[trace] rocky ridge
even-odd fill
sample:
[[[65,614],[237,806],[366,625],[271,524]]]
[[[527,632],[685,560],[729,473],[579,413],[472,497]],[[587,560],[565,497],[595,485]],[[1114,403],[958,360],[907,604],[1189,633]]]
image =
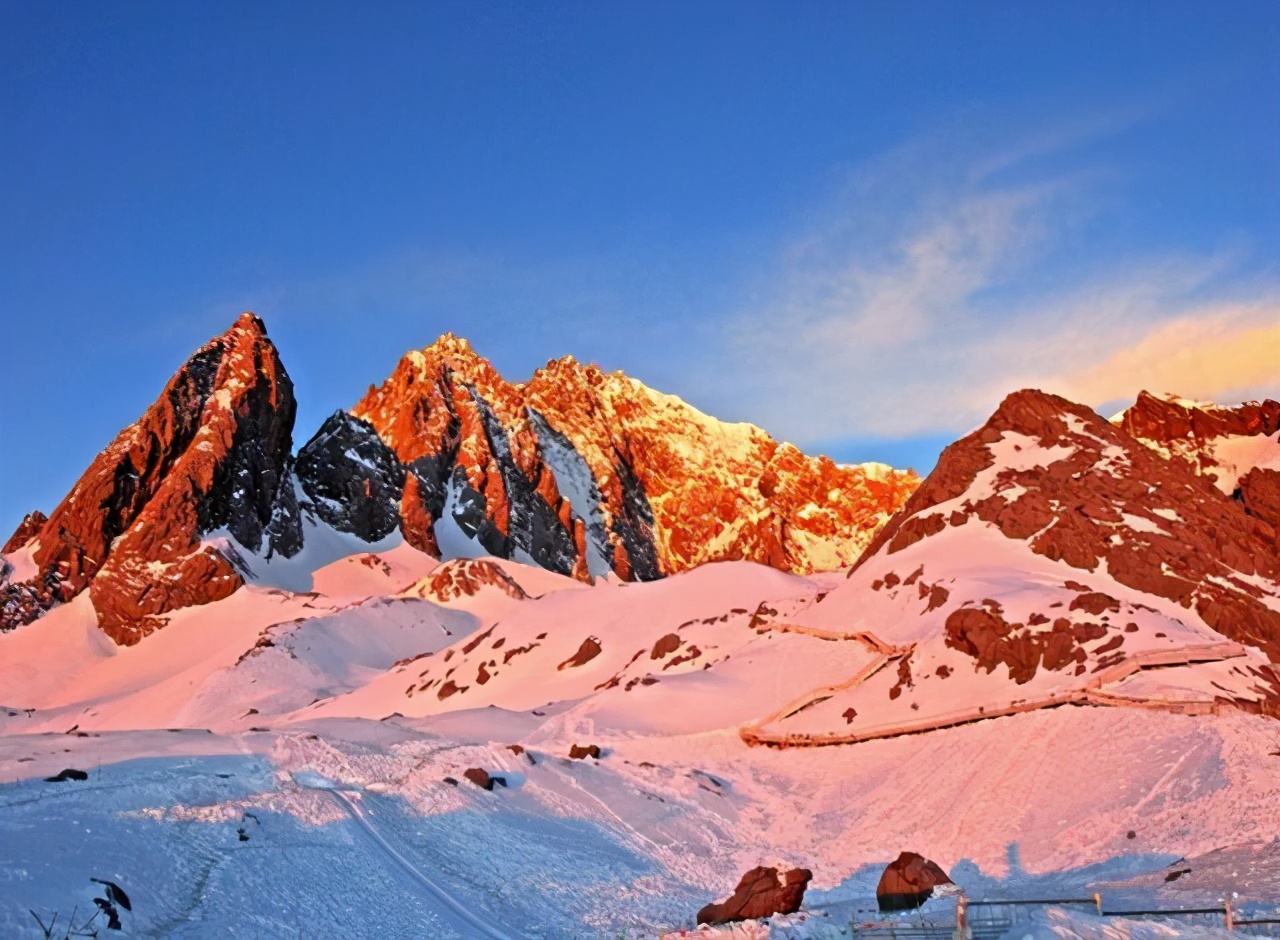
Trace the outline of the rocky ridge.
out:
[[[809,456],[750,425],[721,423],[620,373],[608,374],[568,357],[548,363],[525,384],[509,384],[463,340],[447,334],[429,348],[405,356],[382,387],[372,388],[351,413],[372,426],[407,468],[400,523],[408,541],[434,553],[462,537],[496,556],[524,560],[579,579],[613,572],[625,580],[650,580],[713,560],[750,560],[802,574],[849,565],[918,482],[914,474],[877,465],[845,466]]]
[[[130,645],[164,624],[167,611],[224,598],[244,582],[225,557],[201,542],[207,534],[223,530],[252,552],[264,548],[289,457],[295,408],[292,385],[260,319],[246,313],[225,333],[203,346],[175,373],[156,402],[99,454],[56,509],[24,542],[37,571],[32,577],[2,586],[0,629],[10,629],[33,620],[49,609],[89,588],[100,627],[117,642]],[[35,528],[30,515],[23,528]]]
[[[745,559],[804,574],[849,564],[919,481],[915,474],[878,465],[846,466],[807,456],[750,425],[722,423],[618,373],[610,375],[567,357],[550,363],[526,384],[509,384],[466,341],[447,334],[427,349],[410,353],[349,412],[337,411],[293,456],[293,387],[261,320],[246,312],[229,330],[196,351],[143,416],[101,452],[49,519],[31,513],[5,546],[6,560],[0,580],[0,630],[12,629],[89,589],[100,625],[117,643],[132,644],[163,624],[168,611],[225,597],[255,575],[246,554],[294,558],[318,526],[374,543],[399,532],[411,546],[442,559],[487,555],[531,564],[584,581],[603,576],[649,581],[711,561]]]
[[[1272,604],[1280,594],[1280,567],[1274,526],[1219,490],[1212,478],[1200,475],[1184,461],[1165,458],[1084,406],[1039,391],[1025,390],[1011,394],[983,427],[946,448],[937,466],[898,515],[876,537],[868,557],[882,547],[889,555],[952,528],[979,521],[997,528],[1006,538],[1024,541],[1032,552],[1086,572],[1104,571],[1122,585],[1172,601],[1191,611],[1222,636],[1262,649],[1273,662],[1280,662],[1280,612]]]

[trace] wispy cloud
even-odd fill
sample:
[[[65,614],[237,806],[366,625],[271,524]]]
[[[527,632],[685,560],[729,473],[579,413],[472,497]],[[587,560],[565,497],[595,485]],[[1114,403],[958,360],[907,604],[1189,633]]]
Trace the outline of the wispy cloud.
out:
[[[900,437],[966,429],[980,423],[1006,393],[1026,385],[1055,390],[1094,406],[1134,396],[1142,387],[1220,399],[1280,390],[1280,288],[1264,274],[1249,270],[1247,251],[1222,251],[1205,256],[1105,255],[1080,244],[1104,220],[1106,167],[1067,160],[1073,169],[1047,173],[1028,164],[1054,163],[1054,153],[1121,130],[1138,117],[1115,115],[988,152],[941,152],[937,139],[916,150],[906,148],[856,176],[825,221],[796,238],[771,276],[775,286],[757,286],[755,304],[728,323],[726,369],[714,378],[750,400],[742,410],[777,434],[803,444],[854,436]]]
[[[1116,350],[1102,362],[1051,379],[1049,385],[1071,397],[1088,402],[1107,402],[1131,399],[1139,389],[1175,393],[1198,399],[1229,401],[1280,394],[1280,295],[1253,303],[1204,307],[1157,325],[1135,343]]]

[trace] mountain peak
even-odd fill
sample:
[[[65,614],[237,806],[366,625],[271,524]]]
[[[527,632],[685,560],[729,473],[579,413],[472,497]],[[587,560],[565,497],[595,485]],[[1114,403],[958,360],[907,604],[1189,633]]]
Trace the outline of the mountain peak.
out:
[[[1122,585],[1193,608],[1207,625],[1229,638],[1258,647],[1280,660],[1280,616],[1245,579],[1280,580],[1274,527],[1268,520],[1271,478],[1259,480],[1253,508],[1216,488],[1184,460],[1170,458],[1126,431],[1133,423],[1114,425],[1086,407],[1043,392],[1024,389],[1007,397],[985,425],[945,449],[936,467],[900,512],[878,535],[860,565],[877,553],[893,555],[923,540],[948,539],[954,529],[990,529],[1045,558],[1090,573],[1104,571]],[[1143,407],[1181,408],[1148,396]]]
[[[784,448],[757,427],[719,422],[672,396],[660,394],[621,373],[607,374],[568,355],[549,361],[525,383],[508,382],[464,340],[447,333],[428,348],[407,355],[384,384],[372,388],[351,412],[371,425],[406,468],[401,528],[412,543],[432,552],[481,552],[511,558],[530,558],[552,570],[585,578],[612,572],[625,579],[649,580],[709,561],[744,558],[803,573],[852,563],[878,526],[902,503],[919,479],[910,473],[840,466]]]
[[[470,358],[479,358],[469,341],[469,340],[450,331],[446,331],[437,338],[434,342],[423,348],[422,353],[427,356],[433,356],[439,358],[453,357]]]
[[[243,311],[227,332],[238,331],[250,332],[264,338],[268,335],[265,323],[262,318],[250,311]]]
[[[259,318],[246,312],[225,332],[199,347],[173,376],[157,400],[100,453],[45,523],[27,539],[37,574],[24,582],[4,584],[0,598],[0,629],[18,627],[89,588],[100,625],[116,642],[133,643],[164,622],[167,611],[229,595],[243,582],[225,558],[201,542],[211,532],[224,530],[253,551],[260,546],[291,451],[295,404],[291,382]]]

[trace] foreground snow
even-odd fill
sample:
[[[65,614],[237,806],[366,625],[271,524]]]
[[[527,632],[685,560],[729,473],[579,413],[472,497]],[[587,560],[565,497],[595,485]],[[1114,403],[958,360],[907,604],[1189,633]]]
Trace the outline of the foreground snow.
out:
[[[973,898],[1080,897],[1096,890],[1124,905],[1201,906],[1231,895],[1242,909],[1280,903],[1280,724],[1236,709],[1133,707],[1234,683],[1255,652],[1230,649],[1212,661],[1142,671],[1111,696],[850,745],[775,749],[747,746],[751,729],[843,734],[850,706],[875,730],[962,707],[977,710],[1074,687],[1075,675],[1047,673],[1029,685],[966,663],[937,638],[944,613],[962,601],[993,598],[1015,613],[1051,604],[1067,613],[1076,594],[1057,562],[1024,563],[975,528],[961,556],[941,557],[930,543],[843,576],[798,577],[746,562],[711,565],[652,584],[583,583],[503,561],[437,563],[403,545],[340,559],[313,570],[305,592],[261,582],[215,604],[175,612],[166,628],[134,647],[116,648],[96,628],[87,595],[0,639],[0,936],[39,936],[33,917],[92,913],[105,880],[121,886],[133,903],[121,916],[124,936],[544,938],[648,937],[692,927],[697,909],[729,894],[742,872],[761,864],[810,867],[815,875],[802,915],[719,935],[818,938],[844,936],[851,921],[875,920],[874,888],[884,865],[906,849],[938,861]],[[1136,651],[1211,647],[1222,639],[1163,603],[1143,606],[1100,573],[1089,584],[1114,595],[1136,627],[1125,635]],[[822,695],[909,646],[921,679],[898,690],[859,682],[846,699]],[[1036,936],[1101,935],[1070,911],[1026,926]],[[488,793],[464,778],[475,767],[506,780]],[[936,609],[920,583],[944,582],[952,604]],[[572,744],[597,744],[601,759],[570,760]],[[44,782],[67,767],[88,772],[87,781]]]
[[[389,936],[405,929],[437,937],[653,937],[658,930],[688,929],[699,906],[727,894],[743,869],[760,863],[803,864],[815,870],[807,929],[835,930],[869,914],[879,869],[905,847],[939,860],[974,897],[1073,897],[1098,889],[1118,904],[1199,905],[1234,890],[1238,906],[1274,904],[1280,896],[1280,776],[1274,773],[1277,734],[1270,722],[1241,714],[1227,719],[1083,708],[1038,712],[912,738],[785,752],[748,748],[730,732],[687,736],[593,736],[605,749],[601,761],[567,759],[568,747],[587,730],[562,719],[488,708],[424,720],[321,720],[280,731],[215,734],[196,731],[13,735],[0,738],[0,814],[0,934],[23,937],[35,927],[28,913],[93,909],[94,878],[115,881],[131,895],[125,936]],[[462,778],[468,766],[504,776],[509,785],[487,793]],[[86,782],[43,782],[65,766],[88,770]],[[1166,882],[1165,873],[1180,867],[1193,872]]]

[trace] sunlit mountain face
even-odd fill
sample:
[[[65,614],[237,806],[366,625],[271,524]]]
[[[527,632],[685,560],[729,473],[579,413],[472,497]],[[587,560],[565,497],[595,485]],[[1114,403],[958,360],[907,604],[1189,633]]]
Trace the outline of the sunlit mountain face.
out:
[[[948,446],[927,478],[879,464],[845,465],[806,454],[751,425],[723,423],[630,378],[562,357],[515,384],[453,334],[403,358],[387,379],[296,447],[294,386],[262,320],[247,313],[185,361],[149,408],[97,457],[58,506],[32,512],[4,546],[0,682],[4,865],[20,873],[0,904],[5,930],[26,931],[31,912],[97,911],[126,935],[272,934],[301,924],[317,935],[384,936],[409,917],[439,937],[675,936],[701,919],[705,936],[845,937],[851,920],[896,917],[895,909],[953,922],[958,896],[1071,897],[1098,891],[1116,904],[1206,905],[1228,888],[1243,908],[1265,910],[1280,898],[1273,767],[1280,711],[1280,401],[1220,405],[1146,393],[1110,420],[1066,398],[1031,389],[1011,393],[982,426]],[[267,878],[343,900],[338,908],[277,906],[260,889]]]

